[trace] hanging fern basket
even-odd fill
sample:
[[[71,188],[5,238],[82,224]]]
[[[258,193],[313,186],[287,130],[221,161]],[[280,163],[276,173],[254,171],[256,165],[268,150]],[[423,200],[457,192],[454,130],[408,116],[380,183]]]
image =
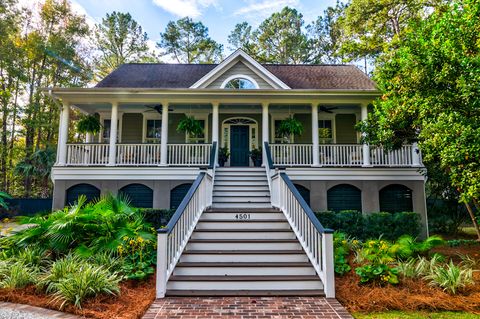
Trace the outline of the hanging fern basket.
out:
[[[179,123],[177,127],[177,131],[186,133],[191,137],[197,137],[203,134],[203,129],[201,125],[200,121],[196,120],[193,116],[185,116]]]
[[[95,134],[99,133],[101,129],[101,125],[99,120],[93,115],[87,115],[85,116],[84,116],[78,121],[77,126],[77,131],[81,133],[90,133]]]
[[[286,119],[281,121],[277,131],[282,136],[289,138],[290,142],[292,140],[293,136],[303,134],[304,128],[303,129],[303,124],[297,119],[292,116],[290,116],[290,117]]]

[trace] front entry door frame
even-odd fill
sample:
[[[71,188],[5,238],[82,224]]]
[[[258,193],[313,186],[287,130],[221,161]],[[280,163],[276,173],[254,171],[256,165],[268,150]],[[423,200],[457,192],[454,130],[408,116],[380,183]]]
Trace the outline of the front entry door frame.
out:
[[[231,126],[236,125],[244,125],[249,126],[249,151],[258,148],[258,122],[252,118],[246,117],[230,117],[222,122],[221,139],[221,143],[222,147],[226,147],[231,150],[230,140],[231,132]],[[230,164],[230,157],[226,165],[229,166]],[[249,165],[252,165],[251,160]]]
[[[230,142],[231,146],[230,153],[230,166],[250,166],[249,147],[249,126],[245,125],[231,125],[230,129],[231,131],[230,137],[231,141]]]

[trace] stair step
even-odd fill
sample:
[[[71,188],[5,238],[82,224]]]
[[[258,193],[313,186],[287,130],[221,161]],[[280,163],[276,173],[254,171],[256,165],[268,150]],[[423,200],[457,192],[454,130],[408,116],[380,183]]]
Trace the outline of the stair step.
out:
[[[191,238],[194,239],[296,239],[295,234],[289,229],[257,229],[259,230],[251,229],[227,229],[223,230],[205,229],[196,229],[193,233]]]
[[[213,199],[213,203],[271,203],[270,198],[270,196],[258,196],[254,197],[252,196],[242,197],[238,196],[224,197],[214,196]]]
[[[235,208],[230,208],[220,209],[210,208],[205,211],[207,213],[228,213],[232,212],[243,213],[276,213],[281,212],[279,209],[270,207],[271,208],[243,208],[239,209]]]
[[[175,269],[173,275],[186,276],[203,276],[207,275],[224,276],[248,276],[253,273],[257,276],[266,276],[275,275],[282,276],[315,275],[316,273],[313,267],[309,263],[305,262],[289,263],[285,262],[269,263],[248,262],[232,263],[212,263],[198,262],[196,263],[178,263]]]
[[[242,190],[230,191],[220,190],[218,189],[213,191],[213,197],[270,197],[270,193],[267,189],[267,191],[253,191],[248,189]]]
[[[311,275],[303,276],[298,276],[171,276],[167,284],[167,289],[190,290],[197,290],[195,289],[205,290],[268,290],[272,289],[277,290],[296,290],[323,289],[323,285],[318,276]]]
[[[266,176],[247,175],[243,174],[245,175],[216,175],[215,178],[215,182],[224,181],[254,181],[268,182]]]
[[[226,220],[200,220],[197,224],[196,229],[246,229],[250,230],[255,229],[290,229],[290,224],[285,220],[267,219],[265,220],[244,220],[240,221]]]
[[[215,185],[213,189],[215,193],[216,192],[240,192],[244,191],[249,192],[269,192],[269,190],[268,185],[253,185],[233,186],[221,186]]]
[[[214,186],[214,188],[218,186],[253,186],[251,187],[261,186],[268,187],[268,182],[265,178],[265,181],[261,181],[235,180],[219,180],[215,179]]]
[[[244,172],[251,172],[260,171],[265,172],[265,168],[259,167],[220,167],[216,168],[216,173],[223,172],[233,172],[237,171]]]
[[[175,290],[171,289],[166,292],[166,296],[320,296],[325,297],[324,291],[320,289],[316,290],[315,289],[307,290],[241,290]]]
[[[239,202],[235,203],[212,203],[212,207],[221,209],[226,208],[272,208],[272,204],[270,202],[258,203],[246,203]]]
[[[233,220],[246,220],[244,219],[253,220],[274,219],[278,219],[285,220],[284,214],[279,212],[269,212],[265,213],[255,212],[245,212],[233,211],[231,212],[206,212],[201,215],[201,220],[210,220],[221,219],[228,220],[226,219]]]
[[[308,262],[308,259],[303,250],[227,250],[213,250],[209,251],[205,250],[195,250],[191,251],[184,251],[180,258],[180,262],[207,262],[211,263],[220,262],[238,263],[249,262]]]
[[[238,170],[220,171],[216,170],[216,174],[215,175],[216,177],[221,176],[262,176],[266,177],[266,171],[264,170],[260,170],[248,171]]]
[[[226,249],[235,250],[289,250],[302,249],[298,241],[294,239],[281,239],[277,240],[261,239],[194,239],[189,241],[186,247],[186,251],[197,250],[228,250]]]

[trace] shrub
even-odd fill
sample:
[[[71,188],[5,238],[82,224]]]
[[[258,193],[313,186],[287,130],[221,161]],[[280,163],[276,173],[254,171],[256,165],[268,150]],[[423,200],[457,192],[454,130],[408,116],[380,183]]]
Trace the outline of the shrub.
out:
[[[141,280],[146,278],[154,273],[154,267],[156,256],[155,243],[151,241],[145,241],[141,236],[135,239],[131,239],[125,236],[123,243],[117,247],[119,253],[122,258],[121,271],[124,276],[128,279]]]
[[[156,229],[167,225],[170,219],[173,215],[175,213],[175,209],[142,209],[141,211],[144,215],[144,220],[149,223]]]
[[[57,284],[62,280],[66,278],[79,272],[83,263],[86,263],[80,257],[76,255],[71,254],[59,259],[52,263],[44,275],[40,277],[38,285],[40,288],[45,289],[47,293],[55,292]]]
[[[345,233],[360,240],[364,240],[381,237],[387,240],[395,240],[404,235],[409,235],[416,238],[419,234],[421,229],[419,214],[411,212],[387,213],[383,212],[375,213],[367,213],[363,214],[357,211],[342,211],[337,213],[333,212],[320,212],[315,214],[323,226]]]
[[[334,232],[334,266],[336,274],[343,275],[351,270],[348,259],[350,252],[350,247],[348,239],[344,233]]]
[[[106,269],[101,266],[98,266],[86,263],[82,263],[79,267],[79,271],[75,273],[68,273],[65,277],[60,279],[52,288],[55,292],[53,302],[61,302],[60,308],[62,308],[68,303],[80,308],[85,299],[101,294],[119,295],[120,291],[119,284],[121,278],[114,273],[111,273]]]
[[[458,290],[474,283],[473,278],[473,273],[471,268],[462,267],[454,265],[451,260],[449,263],[443,266],[434,267],[430,274],[426,275],[424,278],[429,281],[430,285],[440,287],[444,290],[454,295]]]
[[[34,283],[36,280],[38,272],[38,269],[24,264],[20,262],[6,261],[0,261],[0,288],[5,288],[14,289],[23,288],[30,284]]]

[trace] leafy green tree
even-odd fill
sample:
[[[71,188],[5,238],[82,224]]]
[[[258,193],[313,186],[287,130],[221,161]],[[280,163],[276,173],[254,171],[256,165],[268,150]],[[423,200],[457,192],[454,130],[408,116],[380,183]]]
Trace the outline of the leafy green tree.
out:
[[[426,163],[438,163],[450,180],[452,185],[459,193],[461,202],[465,204],[480,239],[480,232],[477,221],[480,209],[480,23],[480,0],[454,0],[447,10],[438,10],[423,21],[413,22],[410,27],[404,30],[402,38],[392,41],[380,59],[375,76],[379,88],[384,92],[382,98],[375,102],[375,111],[362,126],[367,133],[367,138],[373,143],[380,143],[390,147],[395,147],[406,141],[414,141],[418,140]]]
[[[284,7],[281,12],[274,13],[260,24],[259,28],[255,32],[255,36],[258,40],[258,56],[262,62],[269,63],[307,63],[310,59],[310,43],[303,29],[304,23],[303,15],[295,9]]]
[[[354,61],[363,60],[366,74],[368,65],[374,63],[375,59],[381,54],[391,41],[398,38],[406,27],[411,23],[420,21],[427,16],[433,10],[442,8],[446,1],[441,0],[351,0],[339,21],[344,33],[341,48],[341,54],[350,61]]]
[[[164,33],[160,33],[161,41],[156,44],[165,51],[165,55],[170,55],[179,63],[210,63],[219,62],[222,58],[223,46],[209,37],[208,28],[200,22],[194,22],[189,16],[175,21],[170,21],[167,25]]]
[[[30,193],[32,181],[37,181],[41,188],[40,195],[43,198],[47,198],[50,194],[50,176],[51,170],[55,162],[56,154],[56,150],[51,147],[46,147],[48,148],[36,150],[29,158],[19,162],[15,168],[15,172],[25,178],[29,184],[25,186],[26,196],[30,196]]]
[[[257,40],[251,25],[247,22],[243,22],[235,25],[235,27],[232,31],[228,37],[228,43],[230,44],[230,48],[234,50],[241,49],[251,56],[256,58],[258,53],[258,49]]]
[[[97,76],[103,78],[119,66],[125,63],[150,61],[155,59],[154,55],[150,50],[147,43],[148,37],[141,27],[132,17],[129,13],[114,12],[110,14],[107,13],[106,17],[102,19],[102,23],[96,25],[95,36],[95,45],[100,54],[96,59]]]
[[[310,36],[312,43],[312,63],[340,63],[343,59],[342,52],[340,52],[343,36],[343,31],[339,21],[345,10],[345,5],[342,3],[337,1],[336,7],[329,7],[324,11],[323,15],[318,17],[313,23],[307,26],[308,34]]]

